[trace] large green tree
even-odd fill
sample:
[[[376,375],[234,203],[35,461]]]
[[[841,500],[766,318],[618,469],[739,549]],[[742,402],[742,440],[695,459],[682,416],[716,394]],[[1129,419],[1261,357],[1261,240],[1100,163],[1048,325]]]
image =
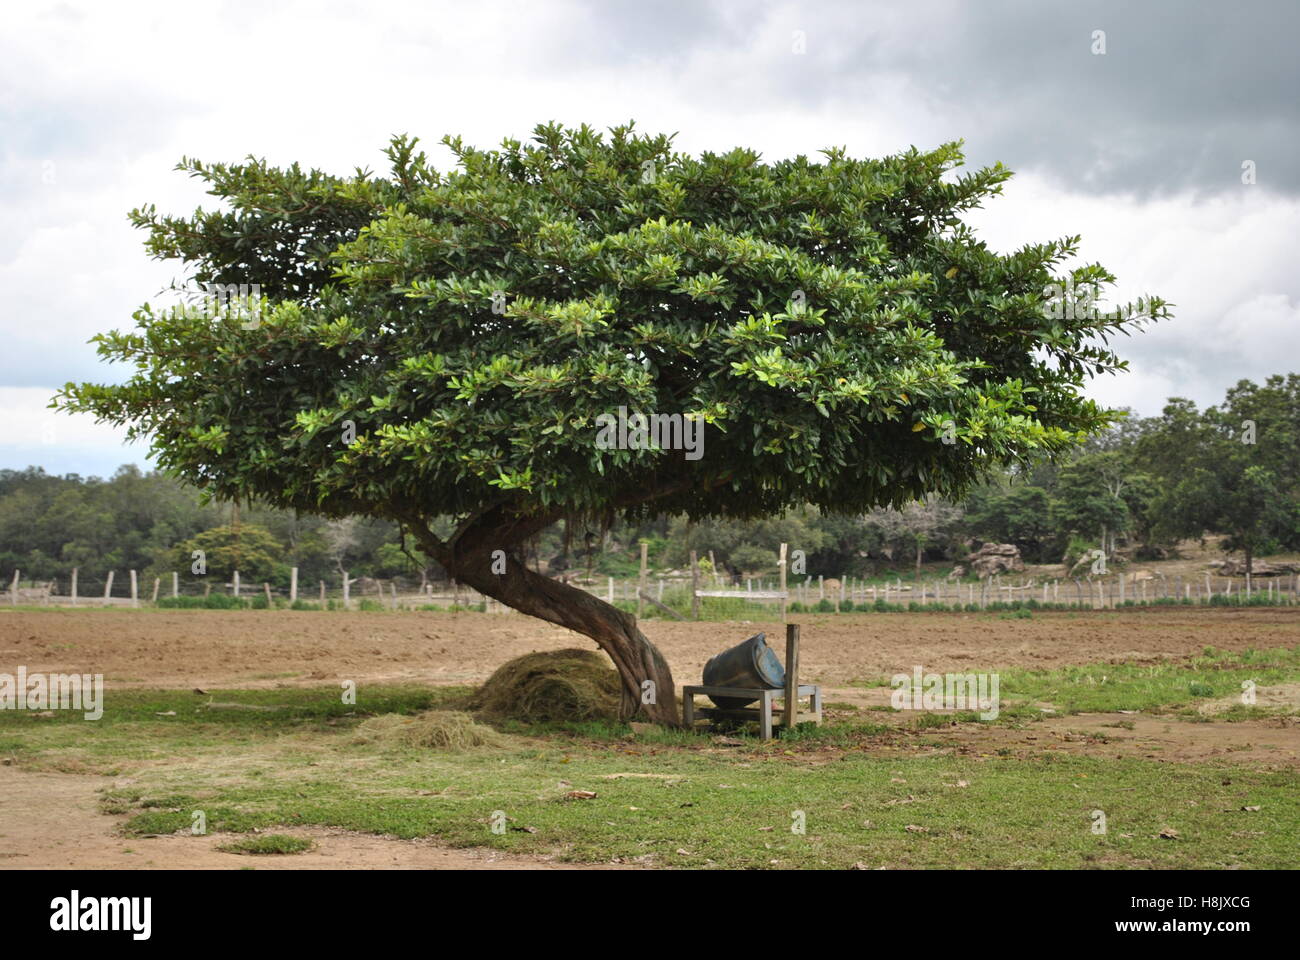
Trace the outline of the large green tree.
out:
[[[1138,321],[1134,314],[1043,308],[1048,284],[1108,285],[1114,277],[1094,263],[1057,275],[1077,250],[1074,236],[998,255],[961,221],[1011,175],[1000,165],[959,176],[960,144],[857,160],[840,148],[766,164],[749,148],[692,156],[673,151],[671,137],[550,125],[491,150],[444,138],[457,169],[439,173],[406,137],[390,144],[391,173],[342,176],[265,164],[181,162],[223,204],[187,217],[161,216],[151,207],[133,212],[154,256],[178,260],[194,282],[260,285],[260,310],[140,309],[135,330],[99,336],[100,354],[136,367],[125,384],[66,386],[58,403],[150,436],[159,465],[226,500],[253,499],[338,517],[357,514],[391,519],[454,576],[509,606],[581,632],[607,651],[623,677],[626,711],[677,724],[672,672],[631,616],[520,563],[521,544],[561,517],[594,524],[656,515],[761,517],[805,501],[828,511],[860,512],[929,495],[956,496],[993,465],[1062,451],[1110,424],[1114,416],[1081,394],[1087,376],[1124,368],[1103,338]],[[703,454],[656,448],[608,449],[599,444],[597,416],[630,412],[689,415],[705,425]],[[440,515],[457,522],[450,537],[430,529]],[[1164,302],[1138,303],[1138,314],[1164,316]]]

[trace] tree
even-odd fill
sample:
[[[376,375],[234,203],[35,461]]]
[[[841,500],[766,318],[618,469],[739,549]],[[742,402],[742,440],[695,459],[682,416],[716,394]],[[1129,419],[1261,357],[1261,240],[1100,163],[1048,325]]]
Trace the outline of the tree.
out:
[[[1142,322],[1135,314],[1043,309],[1049,283],[1112,284],[1099,264],[1053,274],[1077,250],[1077,236],[994,254],[961,220],[1011,176],[1000,164],[958,177],[960,144],[860,161],[839,148],[766,164],[748,148],[694,157],[672,151],[671,137],[547,125],[491,151],[444,138],[458,169],[442,174],[403,136],[390,144],[391,174],[338,177],[293,165],[180,163],[223,201],[223,209],[175,219],[145,207],[132,213],[153,256],[179,260],[198,283],[260,284],[260,302],[139,310],[136,330],[97,336],[101,356],[136,367],[125,384],[68,384],[55,403],[151,436],[160,466],[226,500],[252,499],[335,517],[359,515],[392,519],[457,579],[511,607],[587,635],[608,653],[622,676],[625,716],[638,709],[663,724],[678,724],[671,670],[631,616],[578,589],[530,571],[520,559],[521,545],[560,518],[607,525],[613,517],[767,517],[799,502],[850,514],[927,495],[956,496],[993,465],[1065,451],[1115,418],[1081,393],[1087,376],[1125,368],[1103,339]],[[677,417],[675,442],[653,443],[635,428],[609,445],[608,418],[622,413]],[[440,515],[456,518],[448,538],[429,529]],[[1165,316],[1164,302],[1138,302],[1138,314]],[[703,428],[703,448],[687,436]]]
[[[976,492],[966,506],[969,530],[979,539],[999,543],[1013,543],[1027,556],[1042,562],[1054,538],[1054,530],[1050,516],[1051,499],[1047,490],[1040,486],[1017,483],[1004,489],[991,485]]]
[[[1153,530],[1167,537],[1202,537],[1207,530],[1225,534],[1224,549],[1243,552],[1247,574],[1251,571],[1254,557],[1265,547],[1294,543],[1300,445],[1295,433],[1300,427],[1300,375],[1270,377],[1262,387],[1244,379],[1228,391],[1224,404],[1198,413],[1192,402],[1175,398],[1166,406],[1157,431],[1144,439],[1144,457],[1167,483],[1152,509],[1158,518]]]
[[[263,528],[248,523],[237,526],[226,525],[209,529],[184,542],[176,549],[173,561],[174,569],[192,570],[194,552],[201,551],[205,567],[205,575],[228,581],[237,570],[248,582],[269,581],[275,577],[280,548],[279,543]]]

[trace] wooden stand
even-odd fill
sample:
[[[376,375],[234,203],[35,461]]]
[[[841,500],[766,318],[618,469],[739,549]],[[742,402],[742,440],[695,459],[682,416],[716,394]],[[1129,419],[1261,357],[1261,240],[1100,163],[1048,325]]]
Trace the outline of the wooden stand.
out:
[[[694,728],[696,711],[694,699],[697,695],[759,700],[758,706],[733,709],[713,708],[700,708],[699,713],[711,720],[758,721],[761,739],[772,739],[774,725],[778,724],[790,728],[801,722],[822,723],[822,696],[819,684],[798,684],[799,654],[799,625],[787,625],[786,672],[784,688],[743,688],[697,685],[682,687],[683,721],[688,730]],[[778,716],[774,716],[773,703],[778,697],[782,699],[784,708]],[[805,713],[799,710],[799,700],[804,697],[809,698],[809,708]]]
[[[683,701],[683,720],[688,729],[693,728],[697,711],[693,700],[697,695],[753,698],[759,700],[759,706],[734,709],[700,708],[698,712],[711,720],[728,719],[742,721],[758,720],[762,740],[772,739],[774,725],[791,725],[789,703],[797,703],[797,698],[808,697],[810,701],[809,710],[796,713],[794,723],[805,722],[822,723],[822,697],[819,685],[798,685],[796,699],[786,702],[786,709],[778,713],[773,712],[774,699],[787,697],[787,691],[779,689],[760,689],[702,686],[687,686],[682,689]]]

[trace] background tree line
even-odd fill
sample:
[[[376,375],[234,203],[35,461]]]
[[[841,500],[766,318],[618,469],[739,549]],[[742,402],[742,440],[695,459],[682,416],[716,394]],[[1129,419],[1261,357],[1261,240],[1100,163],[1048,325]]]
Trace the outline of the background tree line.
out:
[[[979,542],[1014,543],[1028,562],[1070,564],[1093,549],[1142,561],[1170,557],[1178,541],[1221,534],[1225,549],[1255,557],[1300,549],[1300,374],[1234,385],[1221,404],[1200,411],[1190,400],[1172,397],[1158,417],[1130,417],[1060,462],[1043,462],[1001,472],[956,504],[934,499],[858,516],[838,516],[807,507],[759,522],[723,520],[692,524],[669,518],[599,529],[558,523],[529,544],[527,562],[556,574],[626,577],[636,574],[641,539],[649,542],[651,561],[657,568],[686,567],[690,550],[714,558],[720,573],[735,579],[773,574],[780,542],[805,552],[810,574],[869,576],[918,568],[924,562],[958,562]],[[190,574],[193,550],[204,551],[208,576],[227,579],[236,568],[247,581],[287,586],[290,566],[299,566],[302,583],[337,582],[341,573],[418,582],[446,579],[443,570],[402,540],[391,522],[357,517],[331,520],[253,505],[204,503],[198,491],[160,474],[124,465],[109,479],[46,475],[39,467],[0,471],[0,570],[22,569],[23,579],[67,581],[74,566],[85,583],[101,582],[110,570],[138,569],[146,577]]]

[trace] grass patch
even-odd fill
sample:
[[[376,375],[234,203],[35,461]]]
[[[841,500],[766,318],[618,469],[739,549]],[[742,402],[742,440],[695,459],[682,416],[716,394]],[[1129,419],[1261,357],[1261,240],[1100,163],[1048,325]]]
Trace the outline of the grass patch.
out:
[[[280,834],[266,834],[242,838],[218,845],[216,849],[228,853],[250,855],[283,855],[307,852],[315,846],[314,842],[308,839]]]
[[[1250,680],[1260,687],[1300,680],[1300,645],[1235,653],[1207,647],[1199,657],[1150,665],[1114,664],[1072,666],[1048,670],[1003,669],[999,671],[1001,699],[1024,706],[1047,702],[1063,713],[1133,711],[1161,712],[1207,700],[1240,695],[1243,681]]]

